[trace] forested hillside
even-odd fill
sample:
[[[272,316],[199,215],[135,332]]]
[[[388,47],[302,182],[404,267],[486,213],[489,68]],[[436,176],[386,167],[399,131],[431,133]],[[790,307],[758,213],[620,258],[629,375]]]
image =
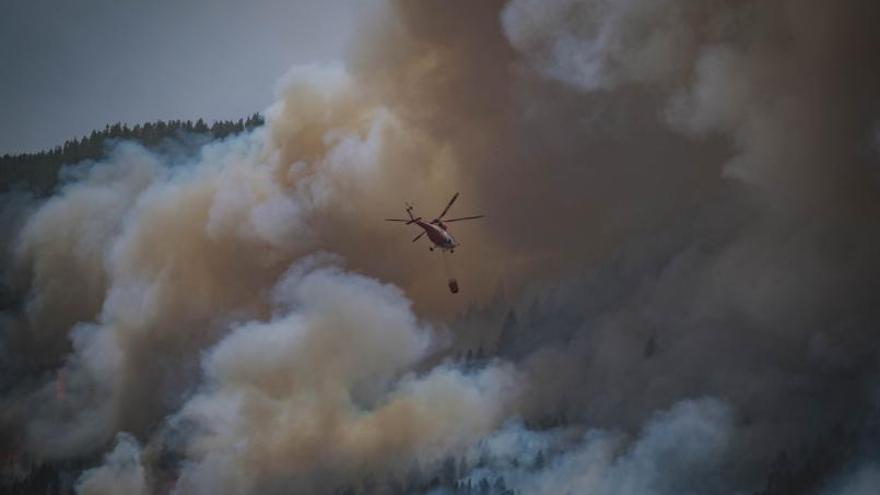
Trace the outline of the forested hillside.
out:
[[[50,150],[33,153],[13,155],[7,154],[0,157],[0,192],[16,188],[28,189],[42,195],[51,192],[56,184],[59,171],[63,165],[75,163],[85,160],[97,160],[104,156],[110,143],[125,140],[135,141],[149,148],[155,148],[170,142],[185,142],[192,138],[220,139],[258,127],[264,123],[263,117],[256,113],[246,119],[217,121],[209,126],[202,118],[195,122],[178,120],[150,122],[132,127],[121,123],[109,124],[102,130],[94,130],[87,136],[71,139]]]

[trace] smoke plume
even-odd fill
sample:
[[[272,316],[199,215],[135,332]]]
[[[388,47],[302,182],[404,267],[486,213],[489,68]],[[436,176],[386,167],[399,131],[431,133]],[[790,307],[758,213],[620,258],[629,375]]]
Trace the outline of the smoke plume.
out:
[[[487,485],[491,493],[718,493],[807,491],[864,494],[875,478],[880,277],[877,176],[879,4],[870,1],[520,0],[389,2],[364,19],[345,65],[292,68],[281,80],[264,128],[202,146],[195,155],[174,155],[120,142],[105,161],[69,166],[56,193],[46,200],[8,196],[2,202],[4,302],[0,347],[4,444],[44,463],[74,462],[79,493],[403,493]],[[419,214],[432,219],[456,190],[462,193],[454,211],[488,217],[452,226],[461,246],[450,259],[463,291],[454,297],[445,290],[445,265],[397,224],[382,223],[410,199]]]

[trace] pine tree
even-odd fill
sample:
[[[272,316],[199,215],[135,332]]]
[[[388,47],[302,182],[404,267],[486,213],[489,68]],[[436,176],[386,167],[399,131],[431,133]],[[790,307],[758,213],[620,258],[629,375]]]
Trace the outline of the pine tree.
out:
[[[502,356],[509,356],[513,353],[515,346],[518,323],[515,311],[511,308],[507,314],[501,327],[497,345],[498,354]]]
[[[203,119],[199,118],[195,124],[193,131],[197,133],[206,133],[210,130],[209,129],[206,123],[205,123]]]

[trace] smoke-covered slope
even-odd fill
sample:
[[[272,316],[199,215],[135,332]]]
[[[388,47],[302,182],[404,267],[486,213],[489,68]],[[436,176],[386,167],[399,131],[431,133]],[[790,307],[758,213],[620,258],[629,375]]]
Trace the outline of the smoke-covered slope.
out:
[[[7,452],[68,468],[80,493],[398,493],[411,492],[548,493],[868,493],[878,480],[876,410],[880,271],[877,184],[880,3],[864,1],[521,0],[392,2],[365,21],[345,67],[295,67],[285,77],[263,128],[207,146],[180,164],[133,144],[119,145],[109,160],[70,171],[63,187],[46,201],[4,200],[10,242],[4,272],[19,304],[2,315],[3,418]],[[489,214],[486,222],[455,225],[463,247],[452,256],[463,292],[454,298],[445,291],[443,265],[393,225],[379,222],[408,198],[428,215],[456,190],[463,194],[456,208]]]

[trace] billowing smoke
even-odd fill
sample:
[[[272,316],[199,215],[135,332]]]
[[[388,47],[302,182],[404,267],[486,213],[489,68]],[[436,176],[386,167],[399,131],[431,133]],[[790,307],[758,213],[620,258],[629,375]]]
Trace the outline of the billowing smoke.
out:
[[[488,455],[489,465],[475,470],[471,476],[477,479],[494,479],[500,472],[508,485],[523,493],[591,493],[604,494],[627,493],[710,493],[723,491],[725,480],[718,475],[731,460],[727,458],[728,446],[733,429],[731,414],[725,405],[717,400],[705,399],[696,401],[684,401],[673,406],[670,410],[659,412],[647,422],[642,431],[632,438],[617,432],[592,429],[575,435],[570,432],[537,433],[515,426],[504,429],[488,438],[481,447]],[[562,444],[566,450],[554,452]]]
[[[876,400],[880,275],[877,179],[879,4],[868,1],[524,0],[391,2],[365,20],[345,66],[294,68],[282,79],[264,128],[206,145],[195,155],[176,156],[121,142],[105,161],[70,166],[56,195],[43,201],[12,195],[3,200],[3,273],[9,308],[2,314],[3,445],[44,463],[72,463],[80,493],[387,493],[478,490],[482,493],[693,493],[770,492],[866,493],[876,478]],[[463,193],[455,211],[489,214],[485,221],[454,225],[462,245],[450,259],[463,293],[447,294],[444,264],[397,225],[380,222],[411,199],[422,216],[435,215],[455,190]]]

